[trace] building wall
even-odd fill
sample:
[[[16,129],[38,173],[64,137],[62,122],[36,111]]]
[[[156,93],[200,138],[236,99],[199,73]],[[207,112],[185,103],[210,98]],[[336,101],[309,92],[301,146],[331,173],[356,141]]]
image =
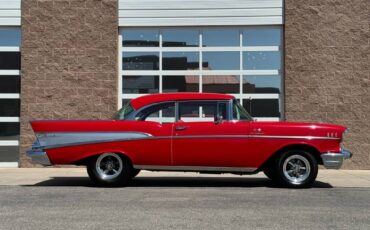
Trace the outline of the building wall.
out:
[[[22,46],[21,50],[22,72],[21,101],[21,137],[20,142],[21,166],[30,166],[29,160],[25,155],[25,151],[35,139],[28,121],[35,119],[108,119],[117,108],[117,85],[118,66],[117,62],[118,42],[118,5],[117,0],[28,0],[22,2]]]
[[[122,6],[118,11],[118,0],[22,0],[22,29],[21,60],[22,64],[21,115],[20,162],[23,167],[31,166],[28,158],[23,154],[35,139],[28,122],[34,119],[106,119],[117,109],[118,95],[118,49],[122,46],[118,42],[118,26],[133,26],[125,16],[125,12],[133,14],[142,13],[138,7],[152,7],[152,5],[140,4],[133,0],[120,1]],[[351,1],[339,0],[320,1],[316,0],[285,0],[285,116],[288,121],[316,121],[343,124],[351,128],[346,137],[345,146],[354,153],[354,157],[345,163],[345,168],[360,169],[370,169],[370,115],[370,91],[369,28],[370,24],[368,0],[355,0]],[[228,8],[235,9],[235,13],[259,13],[249,9],[238,9],[240,1],[216,1],[220,3],[229,4]],[[153,11],[152,16],[161,20],[161,11]],[[174,9],[165,12],[174,15],[185,11],[178,12]],[[220,26],[234,24],[232,20]],[[159,7],[167,2],[157,1]],[[142,20],[132,22],[142,25]],[[281,1],[265,1],[276,4]],[[209,1],[209,5],[211,9],[213,1]],[[208,25],[207,21],[200,25]],[[282,15],[278,11],[276,16]],[[200,10],[199,15],[204,15]]]
[[[350,169],[370,169],[370,52],[369,45],[370,33],[369,29],[370,23],[369,13],[370,5],[368,0],[354,0],[350,1],[338,0],[323,1],[315,0],[285,0],[285,97],[286,109],[285,114],[287,120],[317,121],[341,124],[345,125],[350,129],[343,145],[354,153],[353,158],[345,163],[344,167]]]

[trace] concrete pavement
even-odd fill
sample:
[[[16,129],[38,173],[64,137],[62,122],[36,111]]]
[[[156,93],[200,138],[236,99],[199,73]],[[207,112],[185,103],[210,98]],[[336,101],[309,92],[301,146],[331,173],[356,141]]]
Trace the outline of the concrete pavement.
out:
[[[77,185],[79,181],[83,184],[88,183],[87,173],[85,168],[7,168],[0,168],[0,185],[33,185],[43,183],[53,185],[66,185],[70,184]],[[214,175],[212,174],[203,174],[187,172],[155,172],[143,171],[136,177],[139,179],[144,179],[149,183],[154,183],[160,179],[163,181],[177,181],[192,180],[206,183],[212,181],[216,186],[218,181],[223,182],[225,181],[240,182],[248,184],[248,180],[252,184],[256,181],[265,181],[265,177],[263,173],[241,176],[229,174]],[[325,185],[332,187],[366,188],[370,188],[370,170],[319,170],[316,186]]]
[[[294,189],[276,188],[273,183],[261,174],[248,176],[196,174],[196,173],[141,172],[128,188],[105,188],[95,187],[88,179],[85,168],[36,168],[32,169],[0,169],[0,230],[67,229],[178,229],[283,229],[370,229],[370,171],[320,170],[318,178],[312,189]]]

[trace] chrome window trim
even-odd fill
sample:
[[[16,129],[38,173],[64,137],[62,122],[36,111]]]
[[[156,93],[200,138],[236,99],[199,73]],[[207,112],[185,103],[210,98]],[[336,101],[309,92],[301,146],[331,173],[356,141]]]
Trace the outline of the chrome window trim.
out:
[[[229,121],[231,120],[230,107],[232,104],[233,99],[196,99],[192,100],[171,100],[154,103],[144,106],[137,110],[136,110],[131,114],[130,115],[127,120],[135,120],[136,115],[140,113],[142,111],[152,106],[155,106],[166,103],[175,103],[175,122],[178,122],[179,120],[179,109],[180,103],[195,102],[216,102],[217,104],[221,102],[222,103],[223,102],[227,104],[229,108],[228,107],[227,112],[229,113],[227,116],[227,121]]]

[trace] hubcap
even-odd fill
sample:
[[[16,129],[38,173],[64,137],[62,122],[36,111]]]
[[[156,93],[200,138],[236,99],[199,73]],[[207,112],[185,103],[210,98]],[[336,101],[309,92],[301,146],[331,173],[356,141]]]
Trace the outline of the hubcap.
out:
[[[113,153],[106,153],[99,156],[96,162],[96,170],[101,178],[105,180],[108,180],[116,178],[122,171],[123,166],[122,161],[122,160],[117,154]]]
[[[300,184],[308,178],[311,170],[309,162],[306,158],[300,155],[292,155],[285,160],[283,166],[283,172],[285,177],[293,184]]]

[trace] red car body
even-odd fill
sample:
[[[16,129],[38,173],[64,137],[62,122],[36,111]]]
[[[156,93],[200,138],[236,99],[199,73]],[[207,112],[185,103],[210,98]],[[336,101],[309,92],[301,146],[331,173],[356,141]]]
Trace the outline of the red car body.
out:
[[[244,173],[255,173],[263,169],[266,162],[275,155],[289,149],[304,149],[311,152],[319,164],[323,164],[328,168],[339,168],[345,158],[349,158],[351,154],[341,148],[341,142],[346,128],[338,125],[327,124],[288,122],[262,122],[250,120],[235,120],[229,114],[227,119],[199,121],[183,121],[177,118],[174,122],[165,123],[142,120],[133,117],[126,119],[78,121],[32,121],[31,124],[37,138],[33,148],[27,154],[33,158],[34,162],[46,165],[63,164],[83,164],[84,160],[107,152],[120,154],[128,159],[134,169],[161,170],[202,171]],[[147,95],[130,101],[132,114],[150,106],[168,102],[175,103],[177,108],[181,102],[225,102],[227,113],[232,113],[233,96],[220,94],[182,93]]]

